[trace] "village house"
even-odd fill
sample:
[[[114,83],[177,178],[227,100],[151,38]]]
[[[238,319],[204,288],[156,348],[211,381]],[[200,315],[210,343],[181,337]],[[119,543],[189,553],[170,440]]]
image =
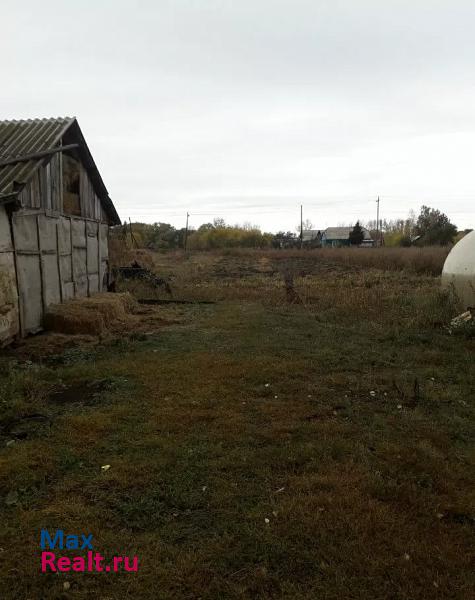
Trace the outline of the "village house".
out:
[[[319,230],[317,229],[309,229],[302,232],[302,241],[305,246],[310,247],[317,247],[321,246],[321,242],[322,236],[324,229]]]
[[[322,247],[335,247],[350,246],[350,235],[353,230],[353,227],[329,227],[322,232],[321,241]],[[370,247],[374,246],[374,241],[371,236],[369,231],[366,228],[362,227],[364,237],[363,241],[360,245],[360,247]]]
[[[304,230],[302,236],[303,244],[307,247],[333,247],[350,246],[350,234],[354,227],[330,227],[325,229],[320,229]],[[361,247],[370,247],[374,246],[374,242],[369,231],[366,228],[362,227],[364,238]]]
[[[75,117],[13,121],[0,121],[0,346],[17,337],[40,331],[47,306],[74,298],[88,296],[106,289],[108,273],[108,232],[110,226],[121,223]]]

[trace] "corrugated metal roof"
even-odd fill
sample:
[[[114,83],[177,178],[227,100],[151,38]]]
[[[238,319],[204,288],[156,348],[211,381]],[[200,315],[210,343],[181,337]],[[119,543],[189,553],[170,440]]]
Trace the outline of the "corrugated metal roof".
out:
[[[97,195],[100,199],[113,224],[120,224],[121,222],[85,141],[76,119],[72,117],[0,121],[0,162],[18,158],[18,161],[4,166],[0,166],[0,203],[3,198],[11,197],[23,187],[41,164],[45,161],[45,157],[28,160],[20,160],[27,155],[47,151],[59,146],[64,135],[79,143],[78,152],[93,184]]]
[[[74,122],[74,118],[54,118],[46,119],[0,121],[0,162],[51,149],[55,147],[68,127]],[[15,191],[15,184],[24,184],[45,159],[39,159],[19,162],[0,167],[0,195],[10,194]]]
[[[314,229],[310,230],[304,230],[303,233],[303,241],[311,241],[317,238],[322,234],[323,234],[325,230],[323,229]]]
[[[325,238],[328,240],[348,240],[350,234],[354,227],[328,227],[324,232]],[[367,229],[363,227],[364,239],[371,239],[370,233]]]

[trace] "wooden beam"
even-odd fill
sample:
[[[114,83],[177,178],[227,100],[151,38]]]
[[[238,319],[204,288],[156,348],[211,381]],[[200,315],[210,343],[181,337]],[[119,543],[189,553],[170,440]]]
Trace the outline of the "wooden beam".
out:
[[[13,202],[19,203],[18,202],[18,196],[21,190],[19,190],[14,192],[1,195],[0,196],[0,205],[7,204]]]
[[[39,152],[28,154],[10,158],[0,162],[0,167],[7,166],[11,164],[15,164],[19,162],[26,162],[32,160],[40,159],[44,157],[49,156],[56,153],[78,148],[80,144],[68,144],[70,145],[60,146],[47,150]]]

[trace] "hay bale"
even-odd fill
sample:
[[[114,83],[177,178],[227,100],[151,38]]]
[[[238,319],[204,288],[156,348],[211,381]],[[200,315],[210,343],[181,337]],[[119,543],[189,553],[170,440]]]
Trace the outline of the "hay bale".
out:
[[[136,309],[136,301],[128,294],[112,294],[104,293],[87,298],[75,299],[62,304],[49,306],[44,319],[44,327],[49,330],[67,334],[84,334],[101,336],[119,326],[127,325],[131,313]]]
[[[77,307],[67,307],[63,308],[61,305],[50,307],[44,318],[44,327],[49,330],[69,334],[103,335],[106,329],[103,317],[100,313],[95,314],[86,310],[82,310]]]

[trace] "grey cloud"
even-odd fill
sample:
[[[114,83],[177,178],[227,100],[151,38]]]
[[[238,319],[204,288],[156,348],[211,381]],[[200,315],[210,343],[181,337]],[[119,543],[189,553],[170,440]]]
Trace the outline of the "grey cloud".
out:
[[[258,221],[266,229],[284,228],[298,203],[306,202],[316,221],[340,222],[343,214],[372,218],[374,195],[386,196],[387,213],[398,217],[426,200],[450,213],[460,225],[473,224],[471,158],[475,149],[475,86],[473,81],[475,4],[458,0],[373,0],[203,0],[113,1],[72,3],[28,0],[20,4],[3,3],[0,12],[2,23],[8,23],[0,42],[3,57],[0,108],[2,118],[76,114],[121,214],[152,221],[187,210],[228,214],[231,218]]]

